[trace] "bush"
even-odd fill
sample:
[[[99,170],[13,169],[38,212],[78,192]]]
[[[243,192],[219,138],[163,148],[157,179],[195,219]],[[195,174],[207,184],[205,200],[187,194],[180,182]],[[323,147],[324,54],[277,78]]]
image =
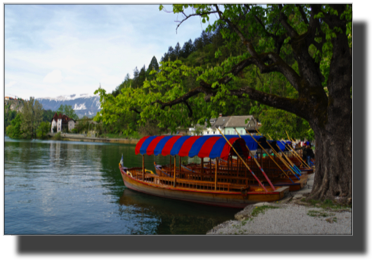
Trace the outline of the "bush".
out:
[[[61,140],[61,132],[59,132],[55,134],[53,138],[55,140]]]
[[[21,128],[20,130],[21,122],[21,115],[19,112],[13,120],[12,120],[10,125],[6,127],[6,135],[14,139],[20,139],[21,137]]]
[[[57,132],[57,126],[54,126],[53,128],[53,132]]]
[[[71,133],[78,133],[78,129],[77,128],[73,128],[71,131]]]
[[[47,134],[50,130],[50,123],[48,122],[41,122],[39,126],[36,131],[36,136],[41,139],[43,139],[47,137]]]

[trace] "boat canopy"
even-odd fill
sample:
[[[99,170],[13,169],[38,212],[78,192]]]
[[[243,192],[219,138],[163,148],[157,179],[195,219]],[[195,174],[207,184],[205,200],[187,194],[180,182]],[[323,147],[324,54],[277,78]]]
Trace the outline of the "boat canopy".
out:
[[[187,156],[192,157],[197,156],[203,158],[208,157],[212,159],[218,157],[225,159],[227,158],[230,152],[231,148],[226,141],[221,135],[191,136],[170,136],[146,136],[141,139],[136,146],[135,150],[135,154],[158,155],[168,156],[169,155],[173,156],[178,155],[183,157]],[[240,141],[243,141],[248,147],[250,151],[261,149],[258,144],[253,138],[255,138],[264,149],[270,149],[270,144],[277,152],[282,151],[287,151],[285,144],[291,142],[285,142],[272,140],[268,140],[268,144],[265,136],[258,136],[242,135]],[[248,151],[242,142],[235,142],[240,139],[238,135],[226,135],[226,137],[239,153],[241,155],[245,156]],[[236,155],[233,151],[232,155]]]
[[[157,155],[161,155],[165,156],[169,155],[173,156],[177,155],[183,157],[187,156],[192,157],[197,156],[201,158],[205,158],[208,157],[212,159],[217,158],[228,159],[229,154],[236,155],[227,142],[222,136],[214,135],[209,136],[148,136],[141,139],[137,144],[135,150],[135,154]],[[248,157],[249,154],[246,145],[246,143],[251,150],[257,148],[257,143],[249,136],[240,137],[235,135],[228,135],[226,137],[239,154],[241,156]]]

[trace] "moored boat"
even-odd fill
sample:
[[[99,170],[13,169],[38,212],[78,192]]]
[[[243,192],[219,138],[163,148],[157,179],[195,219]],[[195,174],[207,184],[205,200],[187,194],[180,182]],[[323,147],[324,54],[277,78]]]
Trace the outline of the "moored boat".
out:
[[[206,158],[215,159],[217,158],[226,159],[230,156],[236,155],[240,153],[244,157],[248,157],[248,151],[245,145],[245,139],[231,137],[228,141],[223,138],[216,136],[152,136],[142,138],[136,146],[135,150],[135,154],[141,154],[143,158],[143,166],[140,168],[129,168],[122,166],[122,161],[119,167],[125,186],[133,190],[157,196],[198,203],[225,207],[242,208],[250,204],[261,202],[277,201],[283,198],[289,189],[287,186],[277,187],[269,186],[248,178],[228,175],[226,176],[218,174],[218,166],[215,167],[215,171],[210,170],[209,175],[196,171],[183,170],[179,161],[179,168],[176,167],[176,156],[183,157],[187,156],[192,157],[197,156],[202,159]],[[158,174],[146,170],[144,166],[144,155],[160,155],[166,156],[169,155],[174,157],[173,171],[160,166],[155,167]]]

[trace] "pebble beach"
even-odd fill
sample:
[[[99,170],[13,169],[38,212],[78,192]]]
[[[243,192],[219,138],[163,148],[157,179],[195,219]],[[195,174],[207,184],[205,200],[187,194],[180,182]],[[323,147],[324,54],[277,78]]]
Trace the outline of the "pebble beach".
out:
[[[303,205],[302,198],[312,190],[314,174],[309,174],[307,184],[302,190],[295,192],[290,192],[283,200],[276,202],[268,202],[253,204],[248,206],[235,215],[235,220],[226,221],[207,232],[207,235],[352,235],[352,209],[332,210],[326,210],[318,207]],[[257,209],[262,209],[262,212],[257,213]],[[264,210],[263,206],[270,206]]]

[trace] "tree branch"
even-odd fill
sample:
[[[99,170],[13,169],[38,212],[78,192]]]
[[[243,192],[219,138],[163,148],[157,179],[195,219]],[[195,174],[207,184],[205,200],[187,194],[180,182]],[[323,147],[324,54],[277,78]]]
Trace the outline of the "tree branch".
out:
[[[309,24],[308,19],[307,21],[306,15],[302,7],[302,5],[296,4],[296,8],[297,6],[304,22],[307,24]]]
[[[188,19],[194,16],[208,15],[209,14],[218,13],[215,11],[211,12],[208,12],[200,14],[191,14],[187,16],[186,15],[184,12],[182,12],[184,16],[186,16],[177,26],[176,31],[176,33],[178,29],[181,24]]]
[[[311,113],[306,110],[308,106],[304,104],[302,99],[293,99],[277,96],[278,95],[268,94],[257,90],[250,87],[246,87],[236,90],[229,90],[232,94],[239,97],[244,95],[242,94],[247,94],[250,99],[258,101],[258,102],[269,106],[287,111],[293,113],[302,117],[308,119]]]
[[[184,103],[187,107],[189,111],[188,114],[189,117],[191,118],[193,114],[192,108],[190,106],[187,100],[185,100]]]
[[[282,25],[286,30],[288,34],[291,38],[297,37],[298,35],[298,34],[294,28],[289,24],[287,20],[287,16],[284,14],[283,9],[281,4],[279,4],[280,14],[280,18],[279,18]]]

